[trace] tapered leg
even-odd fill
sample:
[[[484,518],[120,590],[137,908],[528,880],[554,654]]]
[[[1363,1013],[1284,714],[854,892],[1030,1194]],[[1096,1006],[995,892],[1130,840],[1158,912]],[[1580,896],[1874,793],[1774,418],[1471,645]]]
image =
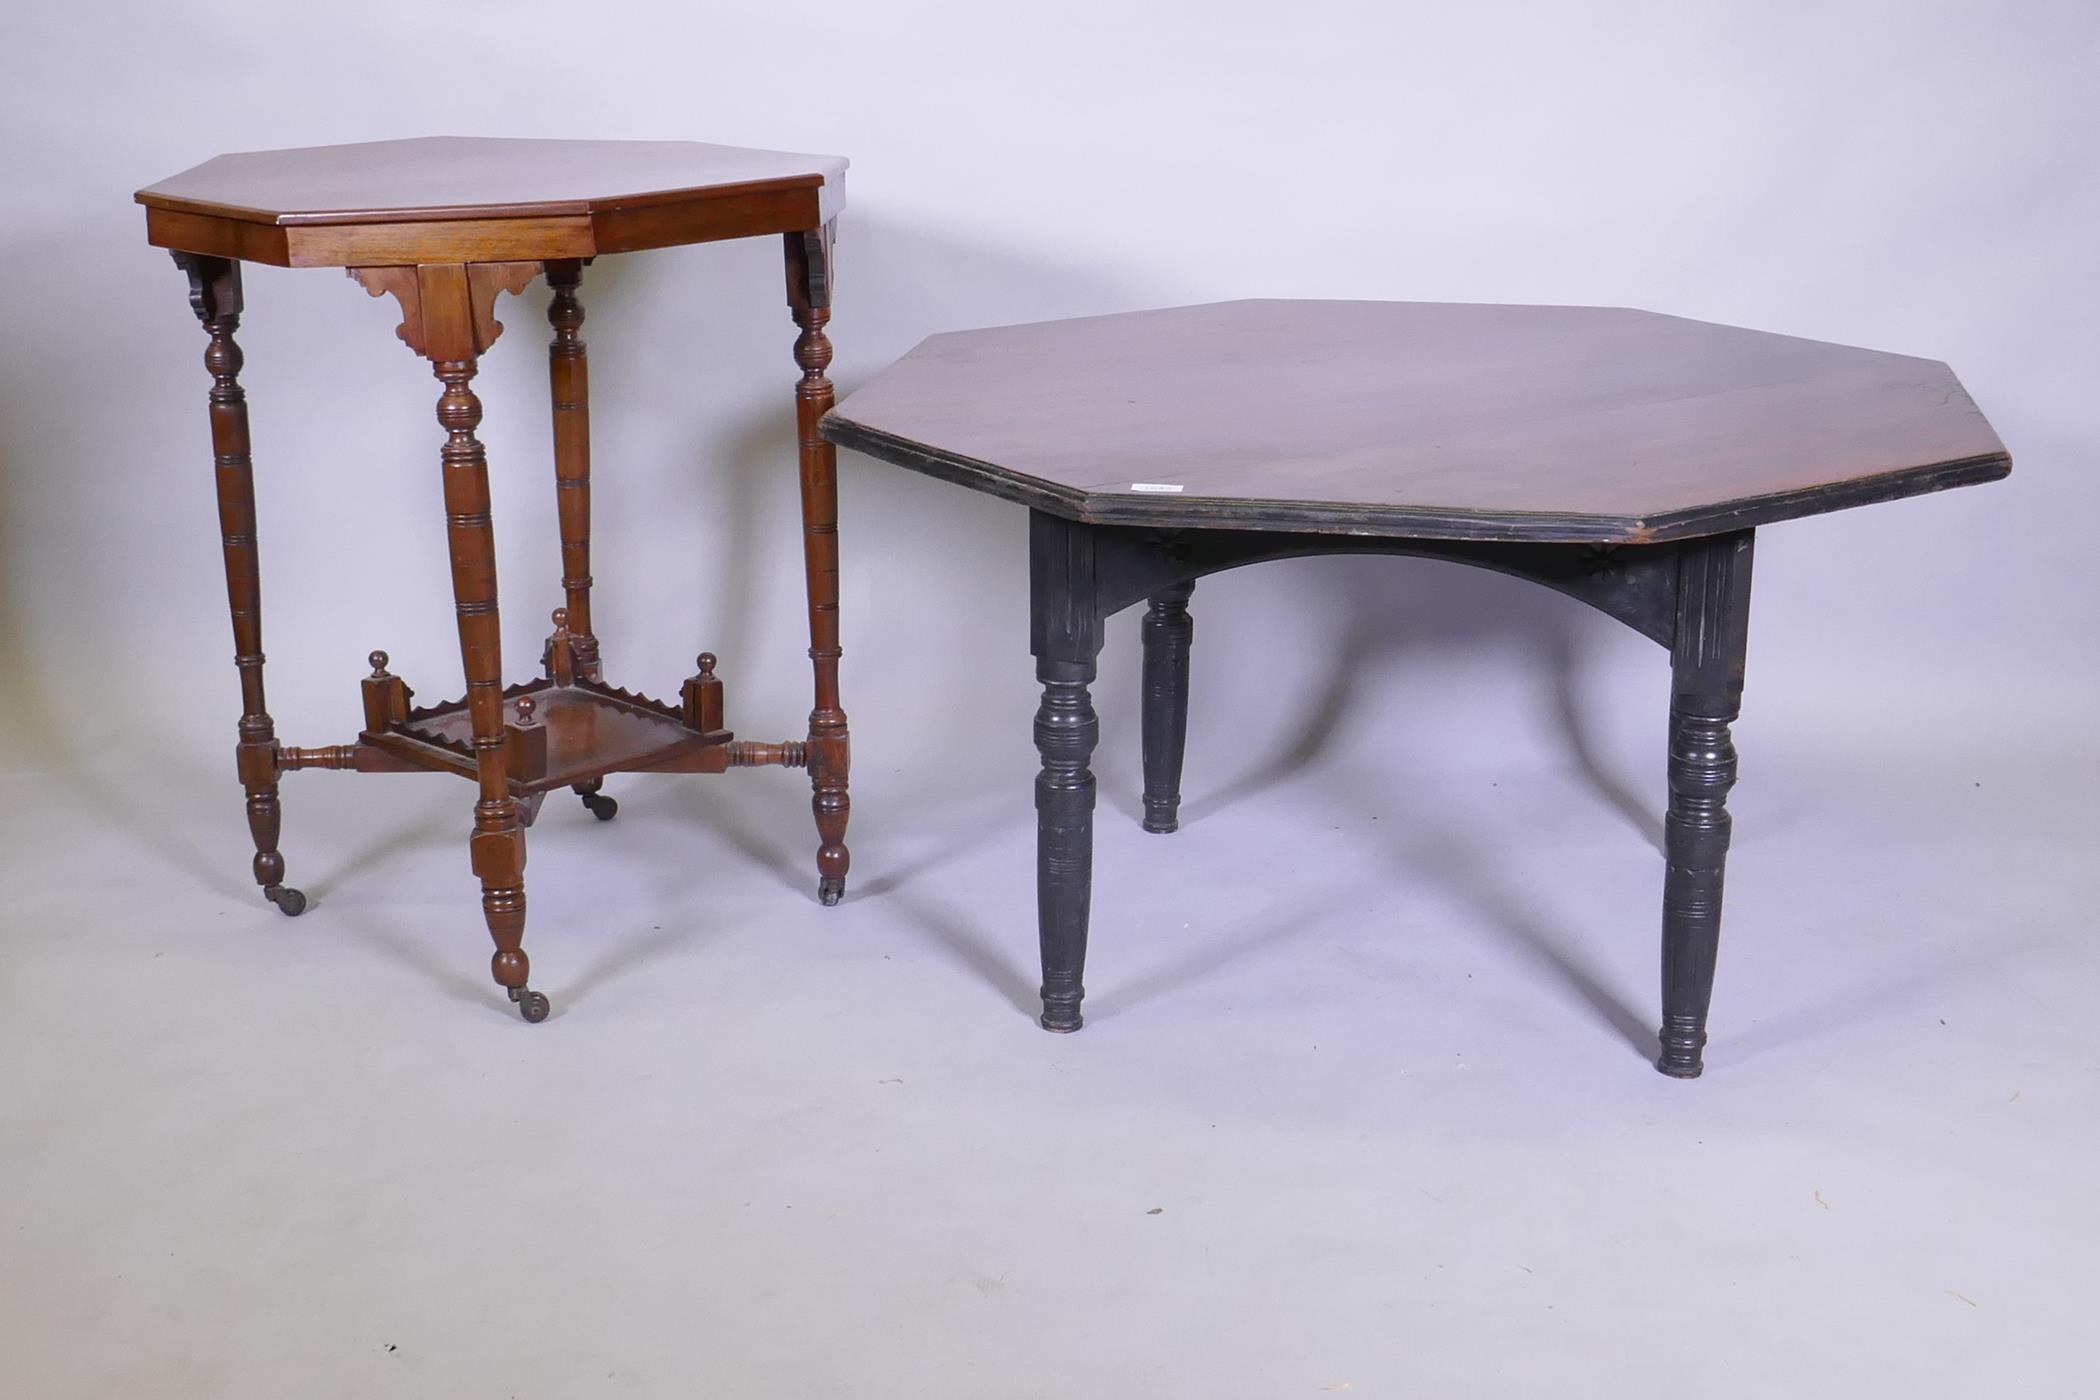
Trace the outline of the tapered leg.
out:
[[[278,848],[281,815],[274,725],[265,705],[257,529],[248,420],[244,392],[237,378],[244,359],[234,337],[243,307],[239,263],[178,252],[173,259],[189,278],[192,306],[209,336],[204,362],[213,380],[209,404],[223,558],[242,695],[236,759],[254,847],[253,874],[265,897],[287,915],[298,915],[306,906],[304,894],[283,884],[285,862]]]
[[[1167,834],[1177,829],[1187,722],[1190,650],[1194,626],[1187,607],[1195,584],[1186,581],[1153,595],[1141,627],[1143,658],[1142,744],[1144,783],[1144,830]]]
[[[830,229],[785,235],[788,299],[799,333],[793,354],[802,374],[796,388],[800,482],[814,695],[806,747],[818,836],[819,898],[827,906],[842,899],[850,860],[845,838],[850,809],[848,777],[850,763],[848,726],[840,695],[839,569],[835,448],[820,436],[817,424],[834,403],[834,390],[825,373],[833,353],[825,331],[830,314]]]
[[[496,947],[491,972],[529,1021],[546,1017],[547,999],[527,987],[529,962],[521,947],[526,911],[523,877],[526,855],[521,812],[508,787],[497,586],[486,454],[474,431],[482,417],[480,404],[470,387],[478,361],[468,358],[434,361],[434,371],[444,386],[436,414],[449,434],[441,456],[455,601],[479,788],[471,844],[473,869],[481,882],[484,917]]]
[[[1098,739],[1098,721],[1089,695],[1103,638],[1094,575],[1094,536],[1087,526],[1037,512],[1031,514],[1031,647],[1043,692],[1033,729],[1041,766],[1034,788],[1038,823],[1037,879],[1039,935],[1043,978],[1041,1025],[1048,1031],[1069,1032],[1081,1029],[1084,967],[1089,926],[1096,782],[1088,764]]]
[[[1715,972],[1730,824],[1725,800],[1736,779],[1737,761],[1729,727],[1739,713],[1743,685],[1753,543],[1751,531],[1685,543],[1680,556],[1668,767],[1670,801],[1665,825],[1666,871],[1663,910],[1662,967],[1663,1021],[1658,1069],[1673,1077],[1692,1078],[1702,1073],[1707,1021]]]

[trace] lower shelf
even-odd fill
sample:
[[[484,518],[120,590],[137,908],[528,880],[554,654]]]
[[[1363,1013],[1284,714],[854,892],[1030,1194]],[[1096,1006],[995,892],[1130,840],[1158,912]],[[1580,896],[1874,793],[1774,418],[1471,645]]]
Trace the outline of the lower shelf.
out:
[[[642,696],[580,679],[566,686],[544,679],[507,688],[504,701],[511,792],[520,796],[554,790],[620,771],[708,769],[724,767],[727,755],[707,752],[728,747],[733,737],[728,730],[700,731],[687,727],[679,710]],[[383,731],[364,733],[359,741],[417,767],[445,769],[471,776],[476,770],[470,714],[464,699],[408,712],[403,720]],[[520,699],[530,699],[531,721],[521,722]]]

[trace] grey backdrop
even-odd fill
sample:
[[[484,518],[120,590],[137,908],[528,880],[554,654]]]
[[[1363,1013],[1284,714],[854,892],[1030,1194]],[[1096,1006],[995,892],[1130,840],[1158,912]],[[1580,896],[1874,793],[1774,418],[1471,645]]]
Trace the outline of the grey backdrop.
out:
[[[426,1364],[524,1393],[1413,1394],[1399,1376],[1519,1392],[1542,1377],[1615,1376],[1631,1385],[1710,1368],[1704,1393],[1817,1392],[1865,1359],[1932,1386],[1997,1381],[2016,1355],[2050,1395],[2050,1309],[2093,1300],[2058,1254],[2061,1230],[2091,1226],[2090,1206],[2010,1179],[1980,1119],[1973,1173],[1952,1184],[1905,1175],[1940,1152],[1943,1077],[1852,1161],[1908,1205],[1879,1234],[1805,1244],[1740,1199],[1686,1201],[1705,1177],[1686,1121],[1763,1072],[1771,1117],[1746,1109],[1734,1161],[1865,1131],[1856,1096],[1917,1064],[1931,996],[1993,977],[1992,1031],[1933,1064],[2054,1069],[2058,1115],[2023,1150],[2044,1163],[2089,1144],[2100,9],[2077,3],[33,6],[10,17],[11,81],[0,92],[0,1102],[42,1126],[0,1148],[0,1219],[42,1200],[1,1280],[0,1332],[47,1383],[41,1393],[290,1393],[353,1335],[345,1394],[437,1383],[384,1379],[385,1330],[432,1322]],[[696,139],[851,157],[833,333],[837,384],[863,378],[935,330],[1254,295],[1618,303],[1950,361],[2000,431],[2016,471],[2004,484],[1774,527],[1760,539],[1739,834],[1713,1074],[1663,1094],[1631,1052],[1650,1017],[1664,673],[1659,652],[1560,598],[1479,572],[1341,559],[1268,566],[1198,590],[1189,828],[1174,856],[1135,836],[1135,625],[1113,626],[1097,697],[1104,717],[1098,1024],[1048,1049],[1020,1014],[1033,938],[1027,840],[1033,699],[1020,509],[847,455],[841,464],[847,705],[855,739],[854,898],[830,925],[799,903],[813,843],[799,782],[775,772],[623,786],[627,826],[536,832],[528,947],[558,1014],[527,1045],[492,1002],[462,838],[471,797],[440,779],[297,775],[285,785],[291,879],[318,896],[302,923],[279,925],[249,889],[230,757],[236,696],[210,488],[200,334],[129,192],[220,151],[438,133]],[[601,261],[586,277],[595,400],[597,610],[610,679],[665,695],[703,646],[721,655],[732,725],[752,739],[798,734],[808,704],[794,493],[789,323],[770,241]],[[350,737],[364,655],[386,648],[425,698],[460,685],[437,488],[436,385],[393,336],[391,308],[331,272],[250,269],[243,340],[257,460],[271,708],[288,743]],[[919,1103],[960,1136],[808,1235],[687,1242],[698,1273],[664,1275],[648,1225],[604,1225],[665,1182],[608,1181],[590,1142],[746,1200],[883,1128],[849,1111],[784,1127],[782,1104],[906,1025],[934,1065],[1006,1065],[966,1092],[947,1081]],[[514,675],[529,670],[558,594],[542,346],[545,288],[501,310],[508,332],[483,365],[506,637]],[[204,1240],[279,1239],[242,1184],[258,1160],[290,1180],[399,1138],[475,1143],[434,1171],[519,1198],[516,1220],[568,1210],[561,1180],[608,1194],[541,1259],[505,1213],[390,1215],[370,1193],[297,1229],[320,1257]],[[1022,1147],[1078,1143],[1113,1164],[1139,1121],[1186,1148],[1158,1174],[1238,1203],[1173,1249],[1131,1255],[1066,1219]],[[1477,926],[1495,975],[1332,967],[1331,995],[1284,994],[1427,877],[1472,892],[1419,918],[1425,947]],[[1364,1182],[1500,1180],[1432,1227],[1337,1181],[1241,1258],[1231,1244],[1366,1123],[1396,1155],[1363,1158]],[[1356,1061],[1294,1087],[1333,1110],[1272,1141],[1257,1069],[1207,1062],[1256,1023],[1251,1065],[1304,1056],[1364,985]],[[1423,1064],[1543,1027],[1503,1081],[1416,1103],[1387,1033],[1420,1035]],[[1775,1339],[1730,1358],[1687,1339],[1639,1359],[1610,1340],[1756,1296]],[[1612,1133],[1548,1146],[1518,1136],[1568,1106],[1537,1087],[1542,1057],[1678,1169],[1628,1161]],[[1591,1301],[1587,1352],[1505,1290],[1542,1237],[1570,1271],[1551,1294]],[[1902,1250],[1957,1195],[1982,1213],[1947,1246],[2003,1285],[1976,1299]],[[646,1066],[725,1076],[706,1111],[674,1095],[627,1122],[608,1110]],[[1031,1122],[1069,1062],[1128,1095],[1106,1117]],[[1010,1190],[955,1203],[946,1173],[988,1149]],[[1056,1259],[1059,1283],[999,1314],[1005,1270]],[[532,1103],[544,1155],[486,1179]],[[1807,1068],[1786,1047],[1815,1046],[1823,1133],[1794,1117]],[[460,1097],[403,1128],[388,1112],[436,1078]],[[144,1063],[161,1109],[97,1118]],[[726,944],[790,945],[761,992]],[[601,1314],[628,1289],[665,1311],[628,1335]],[[1904,1257],[1924,1302],[1883,1292],[1868,1258]],[[757,1156],[680,1160],[691,1124]],[[295,1302],[313,1273],[337,1273],[325,1326]],[[1405,824],[1404,856],[1333,833]],[[700,1020],[778,1013],[716,1044]],[[1406,1301],[1359,1302],[1406,1267]],[[360,1238],[409,1241],[354,1265]]]

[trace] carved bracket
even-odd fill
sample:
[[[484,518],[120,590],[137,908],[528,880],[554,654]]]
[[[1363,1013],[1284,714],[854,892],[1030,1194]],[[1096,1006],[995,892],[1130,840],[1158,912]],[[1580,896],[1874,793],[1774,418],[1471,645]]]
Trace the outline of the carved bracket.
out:
[[[832,266],[833,225],[828,223],[820,228],[785,234],[788,299],[791,308],[800,311],[816,308],[828,310],[832,304],[833,279]]]
[[[207,326],[223,317],[238,317],[244,308],[239,262],[176,250],[171,252],[172,260],[188,279],[190,304],[198,319]]]
[[[390,295],[398,301],[403,316],[396,335],[413,350],[432,361],[463,360],[477,357],[493,345],[504,329],[494,315],[494,301],[499,292],[521,293],[541,270],[542,264],[531,262],[484,263],[346,268],[346,273],[374,297]]]

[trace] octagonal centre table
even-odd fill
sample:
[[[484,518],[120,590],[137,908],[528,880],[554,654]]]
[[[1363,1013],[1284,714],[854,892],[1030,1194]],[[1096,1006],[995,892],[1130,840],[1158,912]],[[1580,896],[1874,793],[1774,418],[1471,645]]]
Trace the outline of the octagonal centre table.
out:
[[[1742,697],[1754,530],[1772,522],[2002,478],[2011,460],[1954,375],[1941,363],[1623,309],[1356,302],[1249,301],[936,335],[846,399],[820,425],[832,442],[1030,507],[1031,646],[1043,695],[1035,720],[1042,1026],[1079,1030],[1090,900],[1097,721],[1090,694],[1106,616],[1142,600],[1144,827],[1174,831],[1185,742],[1192,583],[1205,574],[1278,557],[1367,552],[1449,559],[1529,579],[1588,603],[1669,649],[1671,666],[1659,1069],[1685,1079],[1701,1073],[1718,938],[1735,757],[1730,734]]]
[[[808,768],[818,835],[819,898],[829,906],[842,897],[848,868],[848,729],[840,698],[835,453],[815,429],[834,396],[829,380],[830,252],[846,162],[837,158],[689,143],[432,138],[224,155],[140,191],[150,244],[171,250],[205,331],[219,517],[243,705],[236,754],[262,893],[286,915],[305,910],[279,851],[279,776],[302,768],[455,772],[478,783],[470,852],[493,942],[492,974],[529,1022],[546,1018],[549,1000],[526,984],[524,834],[548,791],[570,786],[601,821],[617,810],[602,781],[616,771],[709,772],[761,764]],[[769,234],[783,238],[794,347],[802,520],[815,700],[803,741],[739,743],[723,723],[723,689],[706,652],[674,705],[605,684],[591,612],[588,374],[578,290],[584,266],[602,255]],[[419,709],[380,651],[362,688],[365,727],[354,743],[310,748],[279,745],[264,699],[256,506],[238,329],[244,263],[345,268],[371,295],[399,303],[398,338],[431,363],[443,390],[437,405],[452,584],[465,679],[465,698]],[[552,289],[550,375],[563,594],[535,681],[504,685],[489,480],[472,380],[500,331],[494,303],[543,274]]]

